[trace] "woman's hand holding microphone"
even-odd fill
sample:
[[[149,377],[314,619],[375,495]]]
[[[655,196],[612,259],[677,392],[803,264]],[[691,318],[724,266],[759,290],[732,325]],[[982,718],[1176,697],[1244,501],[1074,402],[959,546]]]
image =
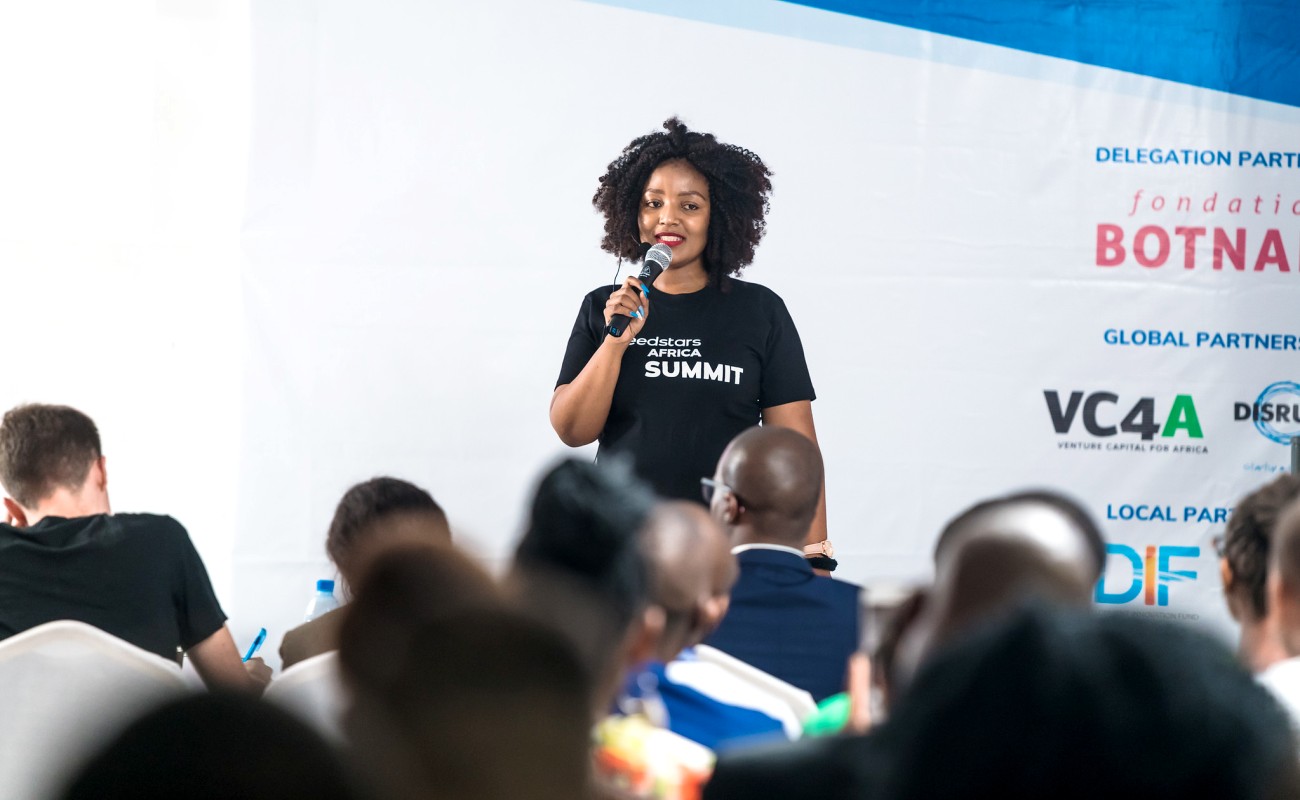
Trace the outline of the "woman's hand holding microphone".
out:
[[[611,293],[604,310],[604,319],[608,328],[615,315],[623,315],[630,318],[620,336],[614,337],[611,333],[607,338],[623,344],[629,343],[642,330],[647,318],[650,304],[648,290],[637,277],[628,276],[620,288]]]

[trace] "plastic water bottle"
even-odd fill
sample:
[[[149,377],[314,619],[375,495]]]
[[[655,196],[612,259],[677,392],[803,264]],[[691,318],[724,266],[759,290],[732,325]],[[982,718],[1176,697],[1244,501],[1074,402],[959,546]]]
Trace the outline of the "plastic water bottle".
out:
[[[333,593],[334,589],[334,581],[321,579],[316,582],[316,590],[306,609],[305,621],[309,621],[337,608],[339,604]]]

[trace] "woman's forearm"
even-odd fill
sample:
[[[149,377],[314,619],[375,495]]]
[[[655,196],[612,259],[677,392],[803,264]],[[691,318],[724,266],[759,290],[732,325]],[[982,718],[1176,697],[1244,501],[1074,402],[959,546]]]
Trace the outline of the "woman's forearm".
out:
[[[819,498],[817,510],[809,530],[805,544],[815,544],[828,539],[827,526],[825,481],[823,477],[821,494]]]
[[[607,337],[572,382],[555,388],[550,408],[550,422],[560,438],[567,446],[578,447],[596,441],[604,427],[610,410],[614,390],[620,373],[621,363],[627,344]]]
[[[813,420],[810,401],[800,401],[763,409],[763,424],[789,428],[802,434],[819,446]],[[824,475],[817,509],[807,536],[806,543],[815,544],[828,538],[827,526],[825,480]]]

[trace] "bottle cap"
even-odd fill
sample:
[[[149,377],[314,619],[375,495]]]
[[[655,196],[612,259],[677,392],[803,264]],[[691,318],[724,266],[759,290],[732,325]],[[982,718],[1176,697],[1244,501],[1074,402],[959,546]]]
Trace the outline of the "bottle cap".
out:
[[[323,579],[316,582],[316,591],[319,593],[333,594],[334,588],[334,581]]]

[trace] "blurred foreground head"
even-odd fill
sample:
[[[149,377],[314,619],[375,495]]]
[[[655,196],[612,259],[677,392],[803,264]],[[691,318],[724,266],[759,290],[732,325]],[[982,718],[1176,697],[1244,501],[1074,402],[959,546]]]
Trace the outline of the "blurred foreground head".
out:
[[[468,610],[500,606],[501,597],[491,577],[477,564],[454,548],[423,545],[394,546],[376,555],[358,581],[360,590],[356,600],[341,609],[344,616],[340,633],[339,660],[344,679],[357,689],[386,684],[411,647],[415,634],[425,623]]]
[[[339,659],[354,702],[344,721],[360,771],[381,800],[436,797],[451,800],[568,800],[587,792],[590,728],[588,679],[569,643],[552,630],[506,608],[487,574],[451,548],[405,548],[378,555],[344,621]]]
[[[1077,609],[1027,609],[952,646],[923,668],[902,706],[880,732],[893,760],[888,797],[898,800],[961,800],[992,797],[1020,800],[1199,798],[1222,800],[1269,800],[1300,797],[1294,742],[1285,713],[1220,644],[1195,631],[1126,615],[1092,615]]]
[[[570,459],[560,463],[543,477],[534,496],[526,531],[518,545],[506,589],[520,611],[556,629],[570,641],[594,681],[593,710],[603,714],[621,682],[626,665],[648,658],[658,638],[663,616],[648,609],[648,570],[640,538],[656,499],[649,488],[632,474],[629,464],[610,458],[597,465]]]
[[[166,800],[182,797],[198,800],[225,800],[233,798],[276,800],[289,797],[309,797],[321,800],[349,800],[358,796],[334,752],[310,727],[275,706],[247,696],[232,694],[201,694],[174,701],[142,717],[126,729],[80,772],[63,796],[65,800]]]
[[[899,639],[894,664],[887,670],[896,685],[889,688],[896,696],[931,654],[965,631],[995,621],[1027,601],[1087,608],[1105,560],[1105,542],[1099,529],[1081,506],[1063,495],[1046,491],[1023,492],[978,503],[955,518],[942,531],[935,549],[935,580],[914,621]]]
[[[656,652],[657,661],[670,662],[685,648],[698,644],[715,629],[725,614],[738,572],[738,567],[726,532],[699,504],[683,501],[667,501],[660,504],[652,514],[645,530],[643,543],[650,569],[650,600],[663,611],[663,630]]]

